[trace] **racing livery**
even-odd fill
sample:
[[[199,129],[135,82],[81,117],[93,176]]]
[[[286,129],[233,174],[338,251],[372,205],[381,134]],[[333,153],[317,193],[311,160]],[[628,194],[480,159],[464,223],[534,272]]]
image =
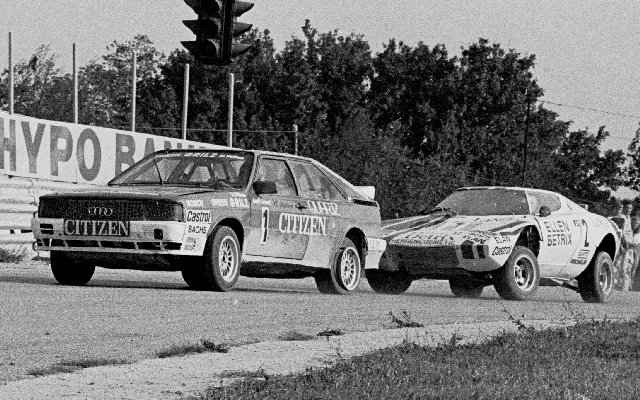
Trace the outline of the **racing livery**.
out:
[[[96,266],[111,268],[181,271],[186,284],[197,289],[231,291],[240,275],[259,277],[314,277],[320,292],[345,294],[357,289],[363,268],[377,268],[387,243],[381,238],[379,205],[373,199],[373,187],[355,187],[318,162],[308,158],[269,152],[228,149],[224,150],[166,150],[151,154],[114,179],[104,188],[41,196],[37,215],[32,221],[36,250],[51,251],[51,266],[54,277],[62,284],[83,285],[91,279]]]
[[[401,293],[407,290],[413,280],[421,278],[449,280],[451,290],[456,296],[479,297],[485,286],[492,285],[503,299],[522,300],[531,296],[539,285],[561,285],[578,291],[586,302],[604,302],[610,296],[613,286],[613,263],[620,240],[619,236],[612,223],[604,217],[590,212],[561,195],[550,191],[513,187],[470,187],[457,190],[433,208],[413,217],[383,222],[383,233],[388,244],[378,271],[372,271],[367,276],[369,283],[378,293]]]

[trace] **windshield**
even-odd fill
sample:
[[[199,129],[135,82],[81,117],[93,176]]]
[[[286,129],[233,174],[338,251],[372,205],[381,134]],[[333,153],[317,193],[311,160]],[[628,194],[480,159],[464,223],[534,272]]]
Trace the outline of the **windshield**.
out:
[[[240,189],[247,186],[253,163],[253,154],[246,152],[217,152],[207,151],[197,152],[177,152],[159,153],[151,157],[142,160],[111,181],[109,185],[162,185],[207,187]]]
[[[521,190],[503,189],[467,189],[463,190],[459,190],[453,193],[437,205],[435,209],[443,208],[452,210],[459,215],[477,216],[500,215],[522,215],[529,214],[529,208],[525,192]]]

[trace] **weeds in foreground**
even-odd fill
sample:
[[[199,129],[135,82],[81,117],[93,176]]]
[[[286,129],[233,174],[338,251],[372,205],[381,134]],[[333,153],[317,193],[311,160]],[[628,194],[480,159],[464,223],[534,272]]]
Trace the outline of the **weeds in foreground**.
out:
[[[156,357],[160,358],[164,358],[180,356],[188,354],[209,352],[224,353],[228,353],[231,347],[228,343],[221,343],[217,344],[211,341],[205,339],[201,339],[201,342],[197,344],[175,345],[165,349],[160,350],[156,353]]]
[[[315,335],[306,334],[293,330],[292,330],[278,336],[278,340],[285,341],[305,341],[314,340],[318,337]]]
[[[27,247],[23,246],[18,247],[20,248],[8,250],[0,247],[0,263],[18,263],[22,262],[25,258],[27,253]]]
[[[514,323],[517,327],[519,332],[526,332],[530,331],[535,330],[535,328],[526,326],[522,320],[525,316],[524,314],[520,317],[516,318],[506,307],[504,303],[501,301],[499,302],[503,309],[503,311],[508,317],[509,322]]]
[[[201,398],[208,400],[228,398],[259,399],[299,399],[432,398],[550,399],[569,398],[600,398],[635,399],[640,378],[640,325],[638,321],[622,322],[604,322],[580,323],[562,330],[537,330],[502,334],[492,340],[476,344],[458,345],[456,337],[438,347],[424,347],[409,343],[346,360],[331,367],[310,369],[301,374],[284,376],[272,375],[264,379],[245,379],[223,388],[213,386]]]
[[[403,309],[401,315],[398,317],[394,315],[392,311],[388,312],[391,319],[391,329],[398,328],[409,328],[424,327],[424,324],[413,321],[410,313]]]
[[[79,359],[65,360],[53,365],[41,368],[30,369],[27,373],[28,375],[37,376],[36,377],[61,373],[70,373],[81,369],[109,365],[117,365],[128,364],[128,361],[120,359],[96,358],[97,359],[89,358],[81,358]]]
[[[318,333],[317,336],[329,337],[332,336],[339,336],[344,335],[344,331],[343,331],[340,329],[328,329]]]

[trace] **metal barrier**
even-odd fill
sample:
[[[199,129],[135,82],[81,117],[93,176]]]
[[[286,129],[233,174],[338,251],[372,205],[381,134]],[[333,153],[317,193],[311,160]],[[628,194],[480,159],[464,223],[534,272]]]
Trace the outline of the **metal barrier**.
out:
[[[58,182],[33,178],[13,177],[5,175],[0,175],[0,244],[28,244],[34,241],[31,231],[31,220],[38,207],[39,197],[44,194],[59,191],[68,191],[91,187],[92,185]]]

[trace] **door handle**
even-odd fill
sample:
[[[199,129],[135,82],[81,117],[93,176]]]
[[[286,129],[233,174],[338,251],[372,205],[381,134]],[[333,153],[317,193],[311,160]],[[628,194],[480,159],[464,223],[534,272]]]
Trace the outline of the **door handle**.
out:
[[[308,207],[305,204],[301,203],[297,203],[296,206],[296,208],[301,209],[299,210],[305,209]]]

